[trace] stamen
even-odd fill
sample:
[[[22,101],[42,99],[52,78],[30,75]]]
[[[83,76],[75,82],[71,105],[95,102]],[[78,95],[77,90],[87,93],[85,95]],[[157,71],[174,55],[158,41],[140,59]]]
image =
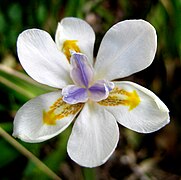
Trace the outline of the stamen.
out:
[[[141,101],[139,96],[136,91],[136,90],[131,91],[133,92],[129,92],[123,89],[117,87],[113,89],[110,93],[107,99],[103,100],[97,103],[101,104],[99,105],[108,106],[113,106],[124,105],[129,107],[129,111],[130,111],[137,107]]]
[[[69,61],[71,57],[71,53],[72,51],[77,52],[81,52],[80,49],[77,44],[78,41],[76,40],[68,40],[64,41],[62,49],[63,52],[66,56]]]
[[[83,106],[83,104],[81,103],[74,104],[72,105],[68,104],[61,99],[63,98],[59,98],[52,106],[51,105],[48,111],[45,111],[44,109],[43,114],[43,123],[49,125],[56,125],[56,121],[66,117],[70,115],[74,115],[79,111],[80,111]]]

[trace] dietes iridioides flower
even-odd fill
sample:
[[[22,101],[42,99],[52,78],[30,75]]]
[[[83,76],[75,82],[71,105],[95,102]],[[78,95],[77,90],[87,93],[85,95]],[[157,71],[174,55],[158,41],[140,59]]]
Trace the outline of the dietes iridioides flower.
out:
[[[23,32],[18,36],[17,45],[18,57],[25,71],[34,79],[40,83],[48,85],[59,89],[59,90],[39,96],[29,101],[17,112],[14,122],[14,130],[13,135],[27,142],[41,142],[51,138],[57,135],[67,128],[74,119],[76,117],[67,147],[68,154],[74,161],[83,166],[90,167],[94,167],[103,164],[111,156],[117,145],[119,138],[119,134],[118,123],[134,131],[144,133],[149,133],[157,130],[166,125],[169,121],[169,111],[164,103],[153,93],[147,89],[139,85],[132,82],[122,81],[113,81],[116,79],[125,77],[148,67],[152,62],[155,55],[157,44],[157,38],[155,30],[152,25],[143,20],[128,20],[120,22],[111,27],[105,35],[101,43],[97,56],[96,61],[93,60],[93,51],[95,35],[92,29],[85,21],[75,18],[65,18],[59,24],[56,32],[55,43],[47,32],[37,29],[30,29]]]

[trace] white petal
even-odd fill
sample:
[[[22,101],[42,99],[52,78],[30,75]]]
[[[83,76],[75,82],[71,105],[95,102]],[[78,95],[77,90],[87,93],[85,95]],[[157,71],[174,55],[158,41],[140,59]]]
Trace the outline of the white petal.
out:
[[[95,70],[97,73],[98,78],[104,78],[108,80],[112,80],[128,76],[134,73],[142,70],[149,66],[152,62],[154,58],[156,50],[157,44],[157,39],[156,32],[153,26],[147,22],[143,20],[127,20],[116,24],[112,28],[108,30],[103,39],[98,52],[97,59],[95,65]]]
[[[37,142],[41,142],[51,138],[57,135],[67,128],[68,126],[73,120],[76,115],[80,110],[80,107],[76,106],[67,105],[63,102],[60,100],[61,96],[61,91],[57,91],[55,92],[47,93],[29,101],[21,107],[19,111],[17,113],[14,120],[14,127],[13,136],[17,137],[26,142],[30,142],[32,143]],[[73,113],[68,110],[65,113],[67,106],[72,107],[78,111]],[[51,116],[47,116],[47,112],[51,109],[52,111],[52,108],[55,108],[52,113],[48,114]],[[53,120],[53,116],[55,112],[58,117],[54,119]],[[46,118],[50,117],[49,121],[48,122]]]
[[[119,123],[128,128],[135,131],[142,133],[148,133],[153,132],[161,128],[167,124],[169,123],[169,111],[165,104],[152,92],[149,90],[137,84],[130,82],[122,81],[124,82],[119,82],[115,83],[115,87],[117,87],[126,92],[131,93],[136,92],[140,100],[140,101],[136,106],[134,103],[135,99],[133,97],[131,103],[131,99],[130,97],[129,102],[125,103],[123,102],[126,102],[127,98],[124,94],[126,94],[127,93],[122,94],[122,103],[115,105],[117,104],[115,104],[111,106],[105,106],[105,107],[108,111],[112,113]],[[131,105],[133,105],[131,109],[130,110]]]
[[[17,46],[18,56],[21,63],[26,72],[34,79],[39,82],[53,87],[59,88],[63,88],[63,87],[71,82],[69,72],[70,66],[64,55],[57,49],[56,45],[49,34],[46,32],[42,30],[36,29],[30,29],[21,33],[18,38],[17,42]]]
[[[81,166],[90,167],[95,167],[100,165],[106,162],[113,152],[114,151],[119,139],[119,131],[117,123],[114,117],[107,111],[103,108],[99,106],[95,103],[96,104],[90,104],[86,103],[82,111],[77,119],[74,124],[72,132],[69,139],[68,144],[67,150],[70,157]]]
[[[87,22],[80,19],[71,17],[72,18],[64,18],[58,25],[55,38],[59,49],[61,50],[63,46],[64,41],[67,40],[77,40],[78,42],[77,41],[78,46],[81,51],[81,53],[85,54],[87,56],[90,63],[93,64],[93,50],[95,38],[95,34],[93,30],[89,24]]]

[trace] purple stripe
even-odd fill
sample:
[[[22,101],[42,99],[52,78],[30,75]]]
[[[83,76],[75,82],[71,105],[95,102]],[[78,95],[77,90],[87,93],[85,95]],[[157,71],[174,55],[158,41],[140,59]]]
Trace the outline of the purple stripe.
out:
[[[93,93],[97,93],[95,92],[100,93],[105,93],[105,88],[104,84],[100,85],[97,84],[92,86],[89,88],[89,92],[90,91]]]
[[[80,79],[81,77],[83,84],[86,86],[84,87],[88,87],[89,83],[87,76],[86,70],[85,63],[83,63],[84,60],[82,55],[78,54],[74,54],[74,58],[75,56],[77,66],[80,72]]]
[[[92,67],[89,63],[87,58],[84,54],[78,53],[74,53],[71,58],[71,61],[72,69],[70,73],[70,75],[73,81],[76,85],[81,87],[88,88],[90,83],[93,79],[93,69]]]
[[[62,93],[63,99],[64,101],[70,104],[74,104],[82,102],[86,102],[88,99],[87,90],[84,88],[77,87],[76,85],[69,85],[62,89]]]

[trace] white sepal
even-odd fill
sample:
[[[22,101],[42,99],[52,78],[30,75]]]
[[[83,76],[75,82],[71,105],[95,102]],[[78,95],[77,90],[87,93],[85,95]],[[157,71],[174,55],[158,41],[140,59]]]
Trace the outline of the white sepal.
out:
[[[132,82],[123,81],[121,82],[115,82],[115,87],[118,87],[123,90],[131,93],[135,91],[138,95],[140,99],[140,103],[137,106],[130,110],[128,106],[126,105],[108,106],[104,106],[109,112],[113,114],[117,121],[122,125],[128,128],[137,132],[144,133],[148,133],[153,132],[158,130],[170,122],[169,113],[169,111],[165,104],[152,92],[149,90],[137,84]],[[123,101],[128,97],[123,97]]]
[[[49,139],[57,135],[67,128],[70,123],[71,123],[78,112],[73,115],[71,114],[63,118],[59,119],[56,120],[55,124],[49,125],[51,124],[46,124],[43,119],[43,116],[44,112],[48,111],[51,105],[52,106],[61,96],[61,91],[56,91],[39,96],[29,101],[20,108],[17,113],[15,117],[14,122],[13,136],[17,137],[26,142],[34,143],[37,142],[41,142]],[[61,110],[57,110],[58,112]],[[58,108],[61,109],[61,107]]]
[[[67,148],[69,156],[76,162],[80,165],[82,166],[89,167],[95,167],[100,165],[106,162],[107,160],[111,155],[115,149],[117,145],[119,138],[119,131],[117,123],[114,117],[108,111],[94,103],[89,103],[85,104],[84,108],[75,122],[72,132],[69,139]]]
[[[30,29],[22,32],[19,36],[17,42],[17,51],[20,62],[23,67],[28,74],[34,79],[40,83],[48,85],[57,88],[62,88],[66,85],[70,84],[72,82],[69,74],[70,66],[68,62],[63,53],[62,53],[58,50],[56,45],[49,34],[46,32],[42,30],[36,29]]]
[[[103,39],[100,46],[97,57],[95,65],[95,70],[97,73],[97,78],[104,78],[108,80],[112,80],[125,77],[142,70],[149,66],[152,62],[154,58],[156,50],[157,44],[157,39],[156,32],[153,26],[149,23],[143,20],[127,20],[118,23],[108,30]]]
[[[87,56],[90,63],[93,64],[93,51],[95,39],[95,34],[91,26],[85,21],[78,18],[70,17],[69,18],[65,18],[61,20],[61,21],[58,25],[55,37],[56,43],[59,49],[61,50],[63,46],[63,43],[67,40],[77,40],[77,44],[81,52]]]

